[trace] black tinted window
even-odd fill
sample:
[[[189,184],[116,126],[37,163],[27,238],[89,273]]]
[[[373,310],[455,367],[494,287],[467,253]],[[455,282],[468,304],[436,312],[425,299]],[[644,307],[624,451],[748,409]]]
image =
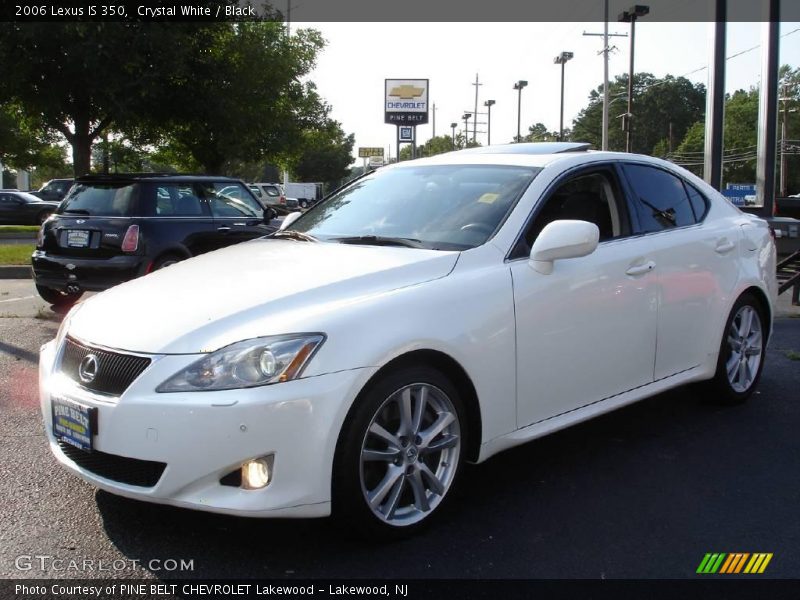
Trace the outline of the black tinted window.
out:
[[[704,218],[708,207],[707,201],[703,195],[695,188],[692,185],[686,184],[686,188],[695,217],[698,222]]]
[[[95,216],[131,216],[137,183],[93,183],[79,183],[74,186],[65,201],[59,208],[58,212],[64,214],[79,214]]]
[[[696,221],[693,210],[682,181],[677,177],[663,170],[643,165],[626,164],[623,168],[634,193],[634,202],[638,216],[640,233],[656,232],[666,229],[694,224]]]
[[[200,184],[204,194],[210,205],[212,214],[216,217],[251,218],[263,218],[263,210],[260,204],[245,187],[239,184],[221,183],[205,184]]]
[[[149,205],[153,203],[155,210],[151,213],[155,216],[180,216],[184,217],[201,216],[205,214],[201,200],[197,196],[191,184],[166,184],[154,186],[154,197],[149,197],[145,204]]]

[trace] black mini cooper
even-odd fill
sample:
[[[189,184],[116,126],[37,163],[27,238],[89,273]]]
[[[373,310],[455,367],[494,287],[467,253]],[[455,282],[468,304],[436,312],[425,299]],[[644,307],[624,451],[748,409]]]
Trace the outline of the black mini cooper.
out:
[[[65,306],[76,302],[85,290],[99,291],[199,254],[265,235],[277,229],[271,222],[276,216],[274,210],[262,206],[242,181],[224,177],[151,174],[120,174],[79,178],[53,216],[41,228],[32,260],[35,283],[40,296],[51,304]]]

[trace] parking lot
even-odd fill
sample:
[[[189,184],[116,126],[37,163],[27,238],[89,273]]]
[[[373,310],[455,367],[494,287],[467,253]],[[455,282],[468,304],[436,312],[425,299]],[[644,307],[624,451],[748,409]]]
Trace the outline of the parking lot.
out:
[[[30,280],[0,280],[0,420],[6,427],[0,442],[4,459],[0,469],[2,577],[19,578],[74,577],[457,578],[692,578],[706,552],[774,552],[767,574],[782,578],[800,578],[800,523],[795,516],[800,493],[799,403],[800,369],[794,353],[800,351],[800,318],[777,319],[760,388],[748,405],[732,408],[717,407],[695,387],[667,393],[502,454],[482,464],[468,467],[452,508],[436,526],[416,538],[381,546],[351,540],[328,520],[262,521],[213,515],[131,501],[98,491],[61,470],[45,445],[37,396],[36,370],[38,346],[54,336],[61,318],[36,297]],[[191,570],[168,570],[171,561],[191,561]],[[73,570],[67,565],[94,560],[95,570]],[[115,568],[99,572],[99,561]]]

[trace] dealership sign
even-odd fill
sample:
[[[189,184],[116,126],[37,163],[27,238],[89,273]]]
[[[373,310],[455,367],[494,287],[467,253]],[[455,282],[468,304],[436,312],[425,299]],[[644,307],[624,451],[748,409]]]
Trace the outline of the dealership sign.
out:
[[[380,147],[359,147],[359,157],[363,158],[380,157],[384,157],[384,148]]]
[[[385,123],[397,125],[418,125],[428,123],[428,109],[429,79],[385,79]]]

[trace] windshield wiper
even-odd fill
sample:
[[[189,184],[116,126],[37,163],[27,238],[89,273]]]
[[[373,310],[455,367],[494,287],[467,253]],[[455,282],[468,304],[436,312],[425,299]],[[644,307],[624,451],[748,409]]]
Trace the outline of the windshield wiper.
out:
[[[358,244],[382,246],[399,246],[415,248],[427,248],[419,239],[399,237],[387,237],[371,235],[363,235],[361,236],[335,237],[330,239],[337,242],[347,244]]]
[[[286,229],[288,230],[279,230],[271,234],[269,237],[291,239],[299,241],[314,242],[318,242],[318,239],[308,234],[302,232]]]

